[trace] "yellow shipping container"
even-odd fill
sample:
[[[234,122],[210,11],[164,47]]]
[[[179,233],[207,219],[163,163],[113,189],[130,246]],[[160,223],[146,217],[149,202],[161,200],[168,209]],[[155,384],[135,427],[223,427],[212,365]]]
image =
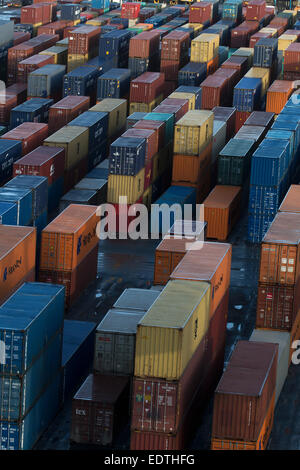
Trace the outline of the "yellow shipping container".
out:
[[[195,108],[196,97],[194,93],[184,92],[173,92],[172,94],[168,96],[168,98],[181,99],[188,99],[189,101],[189,110],[194,110]]]
[[[67,71],[69,72],[80,66],[84,65],[86,62],[92,58],[93,58],[92,55],[88,54],[81,54],[83,55],[77,54],[68,54],[67,63]]]
[[[69,38],[65,38],[61,40],[56,42],[55,46],[58,47],[68,47]]]
[[[277,29],[269,27],[265,27],[259,30],[259,32],[265,33],[272,34],[272,37],[276,37],[277,35]]]
[[[174,136],[174,153],[177,153],[185,155],[200,155],[200,154],[212,137],[214,115],[212,111],[198,110],[188,111],[175,125]]]
[[[67,65],[68,55],[68,47],[54,46],[51,47],[41,52],[40,53],[40,54],[47,55],[52,55],[54,58],[54,64],[63,65]]]
[[[252,67],[245,75],[245,77],[254,78],[260,78],[262,82],[261,97],[264,97],[269,87],[270,79],[270,70],[266,68],[256,67]]]
[[[292,14],[293,18],[293,25],[297,20],[297,10],[283,10],[282,14],[283,13],[287,13]]]
[[[130,102],[129,109],[129,114],[131,114],[135,112],[145,112],[147,113],[152,111],[157,105],[156,100],[151,101],[153,102],[147,104],[145,103],[134,102]]]
[[[127,111],[127,100],[124,99],[106,98],[100,102],[96,104],[96,105],[89,109],[89,111],[100,111],[109,113],[108,130],[108,137],[112,137],[125,127],[126,123]]]
[[[127,198],[126,204],[133,204],[143,195],[144,189],[144,185],[145,169],[143,168],[138,174],[134,176],[120,175],[114,175],[110,174],[108,178],[107,201],[109,203],[113,203],[118,204],[121,202],[119,198],[126,196]]]
[[[278,49],[279,51],[283,51],[287,49],[288,46],[294,42],[297,42],[297,35],[283,34],[278,38]]]
[[[212,60],[218,53],[219,47],[219,35],[215,34],[204,33],[192,40],[191,45],[191,62],[208,62]]]
[[[138,325],[136,339],[135,368],[134,375],[138,377],[156,377],[169,380],[178,380],[181,376],[191,358],[207,331],[209,323],[210,299],[210,286],[207,282],[175,280],[169,282]]]
[[[182,28],[193,28],[195,34],[196,33],[197,33],[196,36],[197,37],[203,29],[203,25],[200,23],[188,23],[184,25],[183,24]]]
[[[69,169],[73,167],[81,160],[86,157],[87,157],[88,153],[89,132],[88,128],[79,126],[65,126],[44,140],[43,145],[50,146],[59,147],[63,147],[65,150],[65,169]]]

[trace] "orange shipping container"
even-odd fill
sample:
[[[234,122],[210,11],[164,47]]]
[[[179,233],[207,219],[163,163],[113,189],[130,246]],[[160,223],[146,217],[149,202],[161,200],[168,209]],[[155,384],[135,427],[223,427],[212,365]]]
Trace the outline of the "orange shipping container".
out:
[[[81,205],[71,204],[42,231],[41,240],[40,269],[49,270],[68,271],[72,271],[99,242],[96,232],[96,228],[100,218],[96,215],[97,206]]]
[[[206,165],[210,165],[211,159],[212,145],[212,141],[202,151],[199,156],[190,155],[174,154],[173,159],[172,182],[175,184],[187,182],[195,185],[200,181],[202,169],[208,166]]]
[[[284,212],[278,212],[269,229],[262,240],[261,251],[260,266],[259,281],[263,283],[286,285],[295,285],[299,283],[300,267],[300,253],[299,246],[300,218],[298,213]]]
[[[182,260],[171,274],[170,279],[177,279],[201,281],[205,281],[211,284],[210,317],[211,317],[220,303],[228,288],[230,283],[230,275],[232,248],[230,244],[211,242],[197,242],[192,250],[188,251]],[[199,246],[199,250],[195,249]]]
[[[266,112],[273,112],[278,115],[282,110],[288,100],[288,99],[294,90],[293,85],[293,81],[279,80],[275,80],[269,88],[268,87],[267,93],[266,108]]]
[[[215,238],[222,241],[226,240],[234,225],[237,221],[240,213],[241,197],[241,186],[226,186],[217,185],[208,196],[203,203],[204,205],[204,219],[207,223],[207,238]]]
[[[280,212],[290,212],[299,213],[300,211],[300,185],[291,185],[289,189],[278,210]]]
[[[165,285],[168,281],[172,272],[183,258],[189,248],[189,246],[194,240],[195,242],[195,237],[188,238],[164,238],[161,242],[156,249],[155,254],[154,277],[154,284]]]
[[[35,281],[35,276],[36,241],[36,228],[30,227],[0,225],[0,303],[4,302],[24,281]]]

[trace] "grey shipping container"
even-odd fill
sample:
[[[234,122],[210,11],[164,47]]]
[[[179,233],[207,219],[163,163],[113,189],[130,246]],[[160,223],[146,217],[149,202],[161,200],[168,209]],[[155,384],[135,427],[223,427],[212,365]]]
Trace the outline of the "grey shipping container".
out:
[[[135,310],[142,310],[147,311],[152,305],[158,296],[158,294],[153,292],[148,289],[129,288],[124,290],[124,291],[114,304],[113,307],[116,308]]]
[[[76,190],[87,190],[96,191],[97,195],[95,204],[99,205],[106,202],[107,196],[107,181],[106,179],[102,179],[90,178],[86,177],[79,181],[74,188]]]
[[[84,190],[72,189],[66,193],[60,200],[59,207],[59,211],[61,212],[65,209],[71,204],[77,204],[92,205],[96,204],[97,194],[97,192],[93,190]]]
[[[63,79],[65,72],[65,65],[48,64],[30,73],[28,79],[28,96],[39,97],[51,97],[59,91],[61,93],[63,83]]]
[[[216,160],[218,155],[225,145],[226,141],[227,124],[223,121],[214,120],[213,125],[212,149],[211,162],[212,166],[214,164]]]
[[[218,161],[218,184],[227,185],[236,185],[241,186],[249,176],[250,170],[251,156],[253,152],[253,147],[256,141],[236,139],[231,139],[219,154]]]

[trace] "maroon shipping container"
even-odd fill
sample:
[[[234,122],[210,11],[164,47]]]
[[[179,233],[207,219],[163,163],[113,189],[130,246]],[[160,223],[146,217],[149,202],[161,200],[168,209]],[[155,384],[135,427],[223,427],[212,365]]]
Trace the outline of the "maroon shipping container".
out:
[[[245,22],[240,25],[232,30],[231,32],[231,36],[230,47],[232,48],[247,47],[248,45],[251,34],[255,33],[259,28],[259,23],[256,21],[252,21],[250,22]],[[250,24],[248,23],[253,23],[254,25]]]
[[[221,69],[231,69],[238,70],[239,74],[239,78],[242,78],[247,72],[249,68],[248,63],[248,57],[236,56],[232,56],[224,62],[221,66]]]
[[[26,101],[27,97],[27,84],[15,83],[17,84],[10,85],[10,86],[6,88],[6,94],[15,95],[17,96],[17,103],[18,105]]]
[[[146,72],[141,75],[135,79],[131,81],[130,88],[130,102],[150,103],[158,96],[162,93],[165,76],[163,73],[151,72]]]
[[[65,150],[59,147],[39,146],[34,150],[15,162],[13,166],[13,176],[22,175],[26,175],[43,176],[48,178],[48,186],[52,185],[56,180],[63,176],[65,164]]]
[[[212,21],[213,11],[213,4],[208,2],[200,1],[202,2],[195,3],[190,6],[189,13],[189,23],[206,23],[207,21],[211,22]]]
[[[17,68],[17,81],[20,83],[27,83],[28,75],[35,70],[44,66],[45,65],[54,63],[54,56],[50,55],[36,54],[18,63]]]
[[[214,119],[219,121],[226,122],[226,140],[230,140],[234,135],[235,131],[236,109],[237,108],[231,107],[216,107],[211,110],[214,114]]]
[[[189,108],[189,100],[184,99],[172,98],[165,98],[160,104],[159,106],[172,106],[173,110],[169,112],[174,112],[175,116],[175,121],[177,122],[182,116],[188,112]]]
[[[64,191],[63,189],[64,194],[74,187],[82,178],[84,178],[88,170],[88,161],[87,157],[81,160],[73,167],[67,170],[65,170],[64,175]]]
[[[291,43],[284,52],[284,72],[299,72],[300,70],[300,43]]]
[[[258,21],[262,19],[265,16],[266,12],[266,1],[264,0],[251,0],[248,4],[246,8],[246,20],[251,21],[255,20]]]
[[[158,53],[160,44],[160,33],[154,30],[150,31],[143,32],[134,37],[130,39],[129,48],[129,57],[133,57],[146,58],[151,57]]]
[[[164,60],[162,59],[160,63],[160,69],[162,73],[164,73],[166,81],[168,80],[175,81],[177,82],[178,78],[178,73],[181,67],[182,68],[187,62],[187,61],[183,62],[179,62],[176,60]]]
[[[29,122],[25,122],[1,136],[1,139],[5,139],[16,140],[22,141],[22,154],[23,156],[30,152],[42,144],[44,140],[48,137],[48,124]]]
[[[188,57],[189,46],[190,40],[190,36],[188,32],[180,31],[173,31],[168,34],[162,39],[161,46],[161,60],[172,60],[172,61],[176,60],[181,62],[186,57]]]
[[[246,125],[257,126],[262,126],[267,128],[270,129],[274,121],[275,115],[276,114],[271,112],[257,111],[253,111],[250,115],[246,120],[244,124]]]
[[[10,122],[10,115],[11,109],[12,109],[17,106],[17,97],[16,95],[8,94],[6,93],[2,98],[1,96],[0,105],[0,121],[1,125],[8,125]]]
[[[14,32],[14,46],[15,46],[24,42],[30,39],[31,38],[31,34],[29,32],[25,32],[17,31],[18,32]]]
[[[287,18],[279,17],[275,17],[274,20],[273,18],[269,24],[269,27],[272,28],[277,29],[277,37],[278,37],[287,29],[288,25],[288,20]]]
[[[46,24],[56,20],[56,12],[57,8],[56,4],[51,2],[47,3],[42,3],[26,6],[21,8],[21,23],[34,24],[32,25],[43,23],[41,24]]]
[[[139,13],[139,22],[141,23],[145,23],[145,20],[151,17],[155,14],[155,10],[150,8],[143,8]]]
[[[236,111],[235,128],[235,133],[237,133],[241,127],[245,124],[246,121],[252,113],[245,111]]]
[[[136,128],[132,127],[126,131],[122,134],[122,137],[135,137],[142,138],[146,139],[146,151],[145,166],[159,150],[158,138],[159,136],[157,131],[149,129],[144,129]]]
[[[272,285],[259,283],[258,288],[257,308],[256,319],[256,328],[270,329],[274,329],[286,331],[291,331],[295,319],[300,306],[300,290],[298,285],[297,287]]]
[[[217,106],[226,105],[228,97],[226,94],[227,88],[227,84],[228,80],[226,76],[222,75],[219,75],[215,73],[215,74],[209,76],[201,83],[200,88],[202,89],[201,108],[210,110]]]
[[[157,378],[144,379],[135,377],[133,385],[132,412],[131,428],[134,430],[147,431],[153,431],[167,433],[174,433],[178,431],[189,408],[194,405],[193,400],[197,392],[199,385],[204,381],[206,376],[209,372],[210,365],[224,348],[226,336],[226,328],[228,308],[229,291],[228,289],[211,319],[209,329],[192,357],[179,381],[169,381]]]
[[[140,120],[133,125],[133,128],[142,129],[146,129],[155,130],[158,134],[158,145],[159,149],[163,148],[164,146],[165,134],[165,122],[161,121],[147,120]]]
[[[66,309],[70,308],[83,291],[90,284],[96,279],[97,275],[98,245],[89,252],[76,268],[70,271],[44,270],[40,268],[39,275],[39,282],[63,285],[65,286],[65,305]]]
[[[74,119],[83,112],[88,110],[90,106],[90,97],[86,96],[74,96],[70,95],[67,96],[50,107],[49,112],[48,127],[49,125],[49,134],[52,134],[67,124]]]
[[[226,83],[225,94],[225,103],[230,106],[231,106],[233,98],[233,93],[234,87],[238,82],[240,78],[239,71],[234,69],[226,68],[223,69],[221,68],[216,71],[214,75],[219,77],[223,76],[227,79]]]
[[[38,35],[45,34],[57,34],[61,40],[63,37],[64,29],[68,26],[74,26],[72,21],[68,21],[60,20],[62,21],[58,21],[50,23],[46,25],[40,26],[38,29]]]
[[[256,32],[255,34],[251,35],[249,45],[250,48],[254,48],[255,44],[261,39],[266,38],[270,38],[272,37],[272,33],[262,32]]]
[[[131,450],[162,450],[166,451],[173,450],[185,450],[187,446],[188,442],[196,428],[199,426],[199,416],[214,390],[223,371],[224,355],[224,344],[220,352],[217,356],[207,367],[207,372],[205,376],[198,385],[198,390],[193,401],[194,405],[190,407],[177,433],[170,433],[139,431],[132,431],[130,447]]]
[[[177,87],[177,81],[167,81],[164,83],[163,90],[163,97],[164,99],[169,97],[170,94],[174,92]]]
[[[236,346],[232,354],[228,365],[216,389],[214,397],[213,423],[212,428],[212,437],[238,440],[255,441],[258,436],[272,398],[275,390],[277,368],[278,344],[258,342],[239,341]]]
[[[296,72],[297,71],[284,71],[283,78],[284,80],[289,81],[293,81],[300,80],[300,71]]]
[[[122,424],[128,418],[129,381],[128,377],[102,375],[90,374],[75,395],[72,402],[71,434],[70,437],[71,441],[78,443],[91,444],[96,444],[104,446],[112,444],[116,433],[119,432]]]
[[[90,26],[84,26],[74,29],[69,33],[68,52],[70,54],[77,54],[79,55],[92,54],[96,51],[98,55],[99,40],[101,29],[102,28]]]

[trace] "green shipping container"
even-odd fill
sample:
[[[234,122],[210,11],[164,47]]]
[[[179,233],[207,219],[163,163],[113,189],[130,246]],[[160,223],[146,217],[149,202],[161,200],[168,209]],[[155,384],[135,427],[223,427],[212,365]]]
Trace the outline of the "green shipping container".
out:
[[[242,186],[249,176],[250,172],[251,158],[255,141],[253,140],[231,139],[218,155],[218,184],[225,185],[233,185]]]

